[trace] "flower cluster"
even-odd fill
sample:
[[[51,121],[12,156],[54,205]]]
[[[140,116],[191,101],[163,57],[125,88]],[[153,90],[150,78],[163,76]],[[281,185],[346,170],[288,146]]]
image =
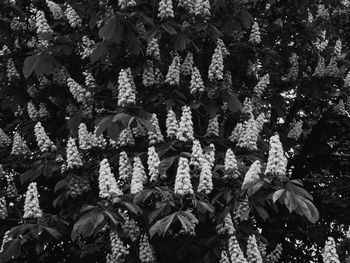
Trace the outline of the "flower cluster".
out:
[[[121,190],[120,190],[118,186],[115,178],[111,171],[111,169],[107,159],[103,159],[100,163],[99,174],[99,196],[102,198],[111,198],[119,196],[123,194]]]
[[[32,219],[30,218],[37,219],[42,218],[43,214],[41,209],[40,209],[38,193],[37,186],[36,182],[33,182],[29,184],[25,197],[24,210],[23,218],[26,219]]]
[[[130,218],[127,214],[122,214],[125,221],[123,225],[122,223],[122,228],[125,233],[129,239],[130,238],[134,243],[137,240],[140,235],[140,228],[137,224],[135,220]]]
[[[211,168],[211,164],[207,161],[203,161],[202,163],[199,181],[197,192],[202,192],[206,194],[210,194],[213,189],[212,174]]]
[[[210,8],[210,4],[209,0],[196,0],[194,5],[194,9],[195,15],[206,18],[211,16]]]
[[[16,70],[15,64],[13,58],[9,58],[7,62],[7,69],[6,71],[8,80],[11,81],[15,79],[18,79],[20,76],[17,69]]]
[[[190,90],[191,94],[195,95],[195,94],[199,93],[200,94],[204,92],[205,90],[203,81],[200,73],[197,67],[193,67],[191,76],[190,85]]]
[[[335,44],[334,48],[334,52],[333,52],[336,58],[339,59],[343,58],[344,56],[344,54],[342,52],[342,43],[340,39],[338,39]]]
[[[132,176],[131,182],[130,189],[131,194],[136,194],[143,190],[144,184],[147,180],[147,175],[144,166],[141,161],[140,157],[136,156],[138,157],[134,157],[134,162]]]
[[[259,81],[255,87],[254,86],[254,91],[257,96],[260,97],[265,90],[267,86],[268,86],[270,82],[270,78],[269,74],[265,74]]]
[[[299,65],[298,58],[299,58],[297,54],[293,53],[289,59],[291,66],[288,71],[287,76],[283,78],[286,81],[295,81],[297,79],[299,72]]]
[[[85,89],[71,78],[69,77],[67,80],[67,84],[71,93],[73,96],[77,101],[77,102],[81,103],[85,105],[92,99],[92,95],[91,92]]]
[[[46,105],[45,104],[41,102],[39,105],[39,110],[38,112],[40,119],[44,119],[42,120],[49,118],[51,114],[50,113],[47,109]]]
[[[155,75],[153,67],[153,65],[152,61],[148,60],[144,69],[143,74],[142,76],[143,80],[142,82],[145,87],[149,87],[155,84]]]
[[[238,169],[236,157],[231,149],[227,149],[225,156],[224,164],[225,168],[225,177],[232,178],[237,178],[238,176]]]
[[[69,195],[73,198],[74,198],[81,195],[86,192],[89,192],[91,189],[88,177],[84,176],[77,175],[73,175],[69,180],[68,186],[69,190]]]
[[[317,65],[314,71],[313,76],[318,77],[324,77],[326,73],[325,61],[323,57],[321,56],[319,56]]]
[[[157,60],[160,60],[160,50],[158,42],[158,39],[154,38],[152,38],[149,42],[147,46],[146,55],[149,57],[153,58]]]
[[[338,69],[336,58],[337,60],[337,58],[333,56],[330,60],[330,61],[325,70],[325,74],[328,76],[333,77],[338,77],[340,74],[339,67]]]
[[[132,131],[130,127],[128,127],[121,131],[118,138],[117,145],[120,147],[127,146],[131,146],[135,145],[135,140],[134,140]]]
[[[266,167],[265,174],[276,176],[280,177],[285,175],[286,173],[287,163],[287,159],[284,154],[282,145],[280,141],[279,136],[277,133],[270,138],[270,146],[269,155]]]
[[[229,239],[228,248],[231,261],[231,262],[248,263],[244,256],[244,255],[237,240],[235,235],[231,235]]]
[[[46,0],[46,3],[54,18],[55,19],[61,19],[63,16],[63,12],[60,6],[54,2],[49,0]]]
[[[84,165],[83,164],[83,163],[74,138],[70,137],[67,144],[66,154],[67,162],[67,168],[70,169],[78,168]]]
[[[243,127],[238,140],[237,145],[237,146],[251,150],[255,150],[257,149],[258,131],[256,122],[253,116],[243,124]]]
[[[204,155],[205,161],[206,159],[209,163],[211,167],[213,167],[215,163],[215,153],[216,149],[214,144],[212,143],[207,147],[205,148]]]
[[[50,27],[45,17],[44,11],[40,10],[36,12],[36,16],[35,21],[36,32],[38,35],[43,34],[47,35],[51,35],[54,33],[52,29]]]
[[[257,44],[261,43],[261,35],[259,26],[258,22],[255,21],[252,25],[252,28],[250,34],[249,39],[248,41],[253,44]]]
[[[194,140],[194,134],[192,118],[192,114],[191,110],[189,106],[183,106],[182,109],[182,113],[180,121],[177,135],[177,139],[181,141],[186,142],[189,140]]]
[[[150,243],[149,242],[148,236],[145,234],[141,237],[140,241],[139,258],[141,263],[151,263],[155,261],[154,255],[153,253],[153,249]]]
[[[56,146],[54,144],[48,136],[45,131],[43,126],[42,126],[41,122],[37,122],[34,128],[36,139],[36,140],[41,152],[54,151],[56,150]]]
[[[193,54],[190,52],[188,52],[180,68],[180,73],[185,76],[189,76],[191,74],[193,67],[194,62],[193,61]]]
[[[314,43],[315,46],[318,51],[320,52],[324,51],[327,46],[329,41],[326,38],[326,32],[327,34],[326,30],[325,30],[321,32],[318,39]]]
[[[256,160],[250,167],[248,171],[246,172],[241,188],[243,189],[247,189],[258,181],[260,178],[259,174],[261,173],[261,165],[259,160]]]
[[[242,123],[238,123],[233,130],[229,138],[230,141],[234,142],[238,142],[239,139],[241,135],[243,130],[243,126]]]
[[[32,121],[36,121],[38,120],[40,116],[38,111],[33,103],[34,102],[29,101],[27,104],[27,112],[29,117]]]
[[[118,0],[118,6],[123,10],[129,7],[133,7],[136,6],[136,1],[134,0]]]
[[[5,220],[7,218],[8,214],[7,208],[6,201],[5,197],[0,197],[0,218],[1,220]]]
[[[132,165],[129,161],[129,159],[127,154],[125,151],[121,151],[119,155],[119,181],[125,182],[129,182],[132,177],[133,169]]]
[[[164,138],[161,132],[159,125],[159,123],[157,115],[154,112],[150,121],[153,126],[154,130],[155,131],[149,130],[148,133],[149,144],[152,145],[163,142],[164,140]]]
[[[10,145],[12,142],[10,138],[3,130],[3,129],[0,128],[0,148],[6,147]]]
[[[215,116],[209,119],[208,128],[207,126],[206,136],[219,136],[219,128],[218,115]]]
[[[165,82],[169,84],[170,85],[179,85],[180,83],[180,59],[178,55],[175,55],[173,59],[171,64],[169,67],[168,72],[165,78]]]
[[[133,80],[134,79],[130,79],[130,72],[131,72],[130,68],[126,69],[126,70],[122,69],[119,74],[118,81],[118,106],[125,107],[130,105],[134,105],[136,102],[136,91],[134,87]]]
[[[230,263],[230,261],[226,251],[222,251],[221,254],[219,263]]]
[[[171,139],[177,138],[176,137],[177,133],[179,124],[178,123],[176,115],[174,111],[170,108],[168,110],[166,121],[166,129],[167,137]]]
[[[147,136],[148,132],[146,127],[143,124],[138,121],[137,120],[137,125],[134,127],[132,129],[133,136],[136,138],[139,138]]]
[[[11,154],[12,155],[19,156],[28,154],[30,151],[27,145],[25,140],[22,137],[19,132],[15,132],[14,134],[12,147]]]
[[[183,157],[180,157],[177,169],[176,178],[175,180],[174,193],[179,195],[182,196],[189,194],[193,194],[193,188],[192,188],[190,172],[189,163],[187,159]]]
[[[329,12],[325,7],[323,4],[318,4],[317,9],[317,11],[316,18],[329,19]]]
[[[82,21],[78,14],[77,13],[73,8],[72,6],[66,3],[65,6],[66,8],[64,12],[65,15],[68,20],[69,24],[74,28],[80,28],[82,25]]]
[[[187,10],[190,14],[194,14],[195,12],[194,8],[195,4],[195,1],[191,0],[179,0],[178,2],[178,6],[181,7],[182,7]]]
[[[125,261],[125,258],[129,253],[128,249],[124,245],[117,233],[116,231],[111,231],[109,237],[110,237],[111,249],[111,253],[108,253],[106,257],[106,263],[123,262]]]
[[[158,16],[162,21],[162,19],[173,18],[174,16],[173,5],[172,0],[160,0],[159,5],[158,12]]]
[[[222,46],[218,43],[217,44],[217,45],[212,56],[211,63],[208,70],[208,79],[211,81],[219,80],[218,81],[222,80],[224,75],[223,74],[224,69],[223,52]]]
[[[328,237],[328,238],[325,244],[323,255],[322,255],[324,263],[340,263],[338,254],[337,254],[335,241],[334,240],[332,237]]]
[[[92,53],[93,52],[95,43],[94,40],[90,40],[87,36],[83,36],[82,38],[82,42],[80,46],[81,50],[79,52],[80,56],[81,54],[82,59],[84,59],[90,56]]]
[[[160,159],[156,151],[154,146],[152,146],[148,148],[148,158],[147,162],[149,173],[150,178],[150,182],[157,182],[158,180],[159,175],[159,171]]]
[[[265,259],[265,262],[268,263],[277,263],[279,260],[281,256],[282,252],[282,245],[278,243],[274,250],[267,255]],[[339,261],[326,261],[328,262],[335,263],[339,263]],[[324,262],[326,262],[325,260]]]
[[[202,148],[200,143],[199,140],[194,140],[193,143],[192,147],[192,151],[191,155],[192,155],[190,162],[190,164],[196,166],[194,167],[200,168],[204,160],[204,156]]]
[[[263,263],[263,261],[258,247],[255,235],[250,235],[252,236],[249,236],[247,244],[247,259],[248,263]]]
[[[298,140],[303,131],[302,126],[303,126],[303,122],[304,121],[300,120],[296,122],[293,122],[291,130],[288,132],[287,137],[294,140]]]

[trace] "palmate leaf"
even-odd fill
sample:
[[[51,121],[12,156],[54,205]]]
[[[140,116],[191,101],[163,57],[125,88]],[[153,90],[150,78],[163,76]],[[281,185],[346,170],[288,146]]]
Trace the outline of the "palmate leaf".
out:
[[[156,234],[158,234],[160,236],[165,236],[166,233],[171,225],[174,221],[176,219],[177,219],[178,214],[179,213],[175,212],[170,215],[167,216],[162,219],[157,221],[150,229],[149,232],[151,237],[152,237]]]
[[[55,68],[59,66],[60,65],[58,62],[52,55],[45,51],[41,52],[41,53],[27,57],[24,62],[23,71],[25,78],[28,78],[34,71],[37,76],[42,76],[43,74],[48,75],[54,72]]]

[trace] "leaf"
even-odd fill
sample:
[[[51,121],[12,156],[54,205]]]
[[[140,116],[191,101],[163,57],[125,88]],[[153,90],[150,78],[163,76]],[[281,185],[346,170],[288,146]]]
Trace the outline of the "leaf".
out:
[[[173,35],[177,34],[177,32],[170,24],[166,23],[167,24],[163,24],[162,27],[163,28],[170,34]]]
[[[255,208],[261,218],[265,221],[267,219],[268,219],[269,216],[267,212],[262,206],[258,205],[256,206],[255,207]]]
[[[142,212],[142,211],[139,206],[136,205],[130,202],[122,201],[120,201],[119,204],[124,206],[125,207],[131,212],[135,214],[143,213]]]
[[[158,235],[162,235],[164,236],[169,228],[173,222],[174,219],[177,214],[177,212],[174,212],[174,213],[162,219],[157,221],[150,229],[149,232],[151,237],[152,237],[157,233]]]
[[[264,185],[264,181],[259,180],[259,181],[254,182],[253,184],[249,186],[247,193],[250,197],[251,196],[255,193]]]
[[[73,117],[69,118],[68,123],[68,127],[70,131],[73,136],[77,136],[78,132],[78,128],[80,124],[83,119],[83,116],[81,112],[77,112]]]
[[[245,28],[243,29],[248,29],[252,26],[251,25],[254,21],[254,19],[252,15],[245,9],[241,9],[240,15],[243,27]]]
[[[161,174],[167,171],[171,166],[174,162],[178,156],[170,156],[172,157],[168,157],[162,160],[161,161],[160,165],[159,166],[159,170],[160,174]]]
[[[42,163],[34,172],[33,169],[31,169],[20,175],[20,180],[21,184],[23,184],[28,181],[30,180],[31,181],[35,179],[41,175],[43,168],[44,165]]]
[[[131,117],[130,115],[123,113],[119,113],[114,116],[112,121],[114,122],[118,122],[122,123],[123,127],[128,127],[128,123]]]
[[[319,213],[317,209],[311,201],[306,199],[301,196],[297,196],[296,199],[298,203],[301,210],[305,216],[311,223],[315,223],[318,221],[319,217]]]
[[[113,115],[110,115],[103,117],[99,122],[97,125],[96,134],[96,136],[100,136],[111,124],[113,119]]]
[[[92,235],[97,227],[105,220],[104,215],[96,212],[90,212],[81,218],[74,224],[73,229],[71,235],[72,240],[75,241],[78,236],[88,237]]]
[[[53,238],[58,239],[62,236],[61,235],[56,229],[49,227],[43,227],[44,230],[53,237]]]
[[[156,210],[155,210],[150,213],[149,213],[148,217],[149,223],[152,223],[155,219],[156,218],[163,213],[169,209],[170,207],[169,203],[164,203],[161,207]]]
[[[58,181],[55,186],[54,191],[55,192],[56,192],[61,189],[67,186],[67,182],[64,178],[63,180]]]
[[[280,189],[282,190],[278,190],[274,192],[272,198],[274,204],[284,193],[285,195],[286,190],[284,189]]]
[[[241,103],[233,92],[226,89],[222,93],[222,100],[226,102],[233,113],[234,112],[241,111],[243,107],[242,103]]]
[[[286,193],[284,197],[284,202],[290,213],[295,210],[298,206],[298,204],[294,194],[292,192],[288,191],[286,191]]]
[[[100,38],[104,39],[108,41],[113,40],[116,44],[120,44],[123,36],[124,26],[124,24],[120,22],[119,18],[116,16],[111,17],[113,18],[109,18],[107,23],[102,27],[100,29],[98,33]]]
[[[290,191],[295,193],[296,194],[307,198],[311,200],[313,200],[313,197],[303,188],[298,186],[293,183],[289,182],[287,182],[285,188]]]
[[[40,76],[44,74],[48,75],[54,72],[55,68],[59,66],[59,64],[53,56],[48,53],[44,51],[36,55],[33,55],[26,58],[24,62],[23,71],[25,78],[28,78],[33,72],[34,71],[37,76]]]
[[[196,208],[198,212],[203,214],[207,212],[212,213],[216,210],[215,209],[211,204],[198,200],[193,200],[195,208]]]
[[[145,126],[148,131],[155,132],[156,130],[155,131],[155,126],[153,125],[152,124],[148,119],[142,118],[137,117],[136,119]]]
[[[9,242],[8,241],[4,247],[4,248],[3,252],[1,256],[1,263],[10,261],[20,256],[21,252],[22,238],[17,238],[13,240]]]

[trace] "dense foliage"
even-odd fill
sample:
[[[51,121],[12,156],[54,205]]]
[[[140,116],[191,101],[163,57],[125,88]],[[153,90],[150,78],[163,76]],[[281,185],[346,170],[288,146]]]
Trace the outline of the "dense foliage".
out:
[[[2,243],[0,251],[0,262],[207,262],[349,262],[350,244],[349,221],[350,121],[350,79],[348,55],[350,1],[252,0],[223,0],[97,1],[5,0],[0,3],[0,185],[0,212]]]

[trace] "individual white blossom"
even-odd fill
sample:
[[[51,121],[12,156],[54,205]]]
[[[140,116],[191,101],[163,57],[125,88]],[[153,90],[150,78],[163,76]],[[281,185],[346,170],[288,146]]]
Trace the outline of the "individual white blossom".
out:
[[[118,81],[118,106],[124,107],[128,106],[133,105],[136,103],[136,91],[133,86],[133,81],[130,77],[128,73],[129,68],[125,70],[123,69],[122,69],[119,74]]]
[[[51,140],[46,133],[44,128],[41,123],[42,122],[37,122],[34,128],[35,136],[36,136],[36,140],[41,152],[54,151],[56,150],[56,146],[54,144]]]
[[[123,182],[128,182],[130,181],[132,177],[133,169],[131,162],[129,162],[129,158],[126,152],[125,151],[121,151],[119,155],[119,180]]]
[[[118,186],[115,178],[111,171],[111,169],[109,163],[107,159],[103,159],[100,163],[99,174],[99,196],[102,198],[111,198],[120,196],[124,193],[120,190]]]
[[[257,44],[261,43],[261,35],[259,26],[258,22],[255,21],[252,25],[251,31],[250,34],[249,39],[248,41],[253,44]]]
[[[12,142],[10,138],[3,130],[3,129],[0,128],[0,148],[6,147],[10,145]]]
[[[160,0],[159,4],[158,13],[158,18],[162,19],[161,20],[170,18],[174,18],[174,16],[173,5],[172,0]]]
[[[127,248],[123,243],[118,234],[116,231],[111,231],[109,235],[110,239],[111,249],[111,253],[108,253],[106,257],[106,263],[112,263],[125,262],[125,259],[129,252]]]
[[[194,134],[192,118],[192,114],[191,110],[189,106],[183,106],[182,109],[182,113],[177,134],[177,139],[184,142],[191,141],[195,140],[194,139]]]
[[[1,50],[0,51],[0,56],[2,56],[7,55],[11,53],[11,50],[9,49],[7,45],[3,45]]]
[[[197,192],[202,192],[206,194],[210,194],[213,189],[212,174],[211,167],[212,167],[210,163],[207,161],[203,161],[202,163],[198,187]]]
[[[181,65],[180,69],[180,73],[185,76],[187,76],[191,75],[192,70],[194,62],[193,61],[193,54],[190,52],[188,52],[182,64]]]
[[[155,83],[155,75],[153,67],[153,65],[152,61],[148,60],[144,69],[142,76],[143,80],[142,82],[145,87],[149,87],[154,85]]]
[[[49,0],[46,0],[46,3],[54,18],[55,19],[61,19],[63,16],[63,12],[60,6],[54,2]]]
[[[196,95],[198,93],[200,94],[204,92],[205,90],[203,81],[200,73],[197,67],[194,66],[192,69],[191,79],[190,84],[190,91],[192,95]]]
[[[134,157],[134,162],[132,176],[131,182],[130,189],[131,194],[136,194],[142,191],[144,186],[144,184],[147,180],[147,176],[145,170],[145,169],[140,158],[141,157]]]
[[[179,85],[180,81],[180,59],[178,55],[175,55],[173,59],[171,64],[169,67],[168,72],[165,78],[165,82],[169,84],[170,85]]]
[[[157,60],[160,60],[160,50],[158,42],[158,39],[154,38],[152,38],[149,42],[147,46],[146,55],[149,57],[153,58]]]
[[[78,28],[82,27],[82,21],[80,17],[77,13],[73,8],[72,6],[67,3],[65,5],[66,9],[65,9],[64,13],[70,25],[74,28]]]
[[[37,219],[42,218],[43,214],[42,210],[40,208],[38,193],[37,186],[36,182],[31,182],[33,183],[30,183],[27,189],[26,196],[25,194],[24,211],[23,218],[26,219]]]
[[[231,235],[233,236],[230,236],[228,245],[229,255],[232,263],[248,263],[243,253],[237,240],[235,235]]]
[[[181,196],[184,196],[188,194],[194,194],[191,182],[190,170],[189,163],[188,159],[184,158],[185,157],[180,157],[177,169],[176,178],[175,180],[174,193]]]
[[[265,258],[266,256],[267,244],[264,242],[260,241],[258,244],[258,248],[262,258]]]
[[[154,146],[152,146],[148,148],[148,158],[147,162],[149,173],[150,178],[150,182],[156,182],[158,181],[159,173],[160,175],[159,170],[160,160],[158,155],[156,151]]]
[[[212,56],[211,63],[209,67],[208,74],[208,78],[210,81],[214,81],[216,80],[218,81],[223,80],[224,74],[223,76],[224,67],[223,60],[223,56],[222,47],[218,44],[216,47]]]
[[[67,144],[66,154],[67,162],[67,168],[70,169],[78,168],[84,165],[83,164],[80,154],[76,145],[75,140],[74,138],[70,137]]]
[[[286,174],[287,164],[287,159],[284,154],[282,145],[280,141],[279,136],[277,133],[270,138],[270,143],[269,141],[270,146],[269,155],[266,167],[265,174],[273,175],[278,177],[283,176]]]
[[[314,20],[314,19],[313,15],[309,9],[310,8],[307,9],[308,13],[308,19],[307,20],[309,24],[312,24]]]
[[[203,150],[201,146],[200,141],[195,139],[193,142],[192,149],[192,154],[191,152],[192,158],[191,156],[190,164],[196,166],[194,167],[200,168],[203,162],[204,158]]]
[[[298,140],[303,131],[302,127],[303,125],[303,121],[299,120],[301,121],[293,122],[293,123],[290,131],[288,132],[287,137],[294,140]]]
[[[206,136],[219,136],[219,128],[218,115],[215,116],[209,119],[209,122],[206,133]]]
[[[248,263],[263,263],[263,260],[260,253],[257,243],[255,235],[250,235],[252,236],[249,236],[247,244],[247,259]]]
[[[153,250],[150,243],[149,242],[148,236],[145,234],[141,236],[140,241],[139,258],[141,263],[151,263],[155,262],[155,259],[153,254]]]
[[[22,137],[19,132],[15,132],[14,134],[12,146],[11,155],[19,156],[21,155],[25,155],[29,153],[30,152],[25,140]]]
[[[176,137],[176,136],[179,126],[177,118],[175,113],[170,107],[168,110],[166,121],[166,129],[167,137],[171,139],[177,138]]]
[[[153,127],[155,131],[149,130],[148,133],[149,144],[152,145],[159,143],[164,142],[164,138],[162,134],[159,126],[159,122],[156,114],[154,112],[150,121],[153,126]]]
[[[260,178],[259,174],[261,173],[261,165],[259,160],[256,160],[250,167],[248,171],[246,172],[241,188],[244,189],[248,189],[250,186],[255,184]]]
[[[211,15],[210,8],[210,4],[209,0],[194,0],[195,4],[194,5],[194,11],[196,16],[199,16],[204,18],[212,16]]]
[[[36,32],[39,36],[41,34],[50,35],[48,36],[53,35],[54,32],[53,31],[50,27],[45,17],[45,15],[43,11],[42,10],[38,10],[36,13],[35,22]]]
[[[134,0],[118,0],[118,6],[123,10],[127,8],[136,6],[136,1]]]

